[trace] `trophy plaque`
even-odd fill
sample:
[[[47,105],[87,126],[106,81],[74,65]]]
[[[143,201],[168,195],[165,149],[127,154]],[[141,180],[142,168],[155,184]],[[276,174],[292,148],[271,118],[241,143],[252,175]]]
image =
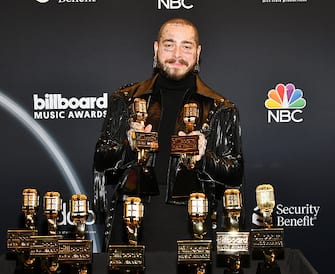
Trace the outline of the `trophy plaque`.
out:
[[[61,239],[63,240],[59,240],[59,247],[58,260],[63,263],[66,264],[90,264],[92,261],[92,241],[90,240],[73,240],[69,239],[65,240]]]
[[[203,274],[207,273],[212,261],[212,257],[211,253],[212,247],[212,240],[177,240],[177,258],[178,268],[182,272],[187,271],[187,273],[191,273],[190,270],[194,269],[194,273]],[[186,268],[188,270],[183,270]]]
[[[171,136],[171,154],[186,154],[195,155],[199,153],[198,148],[198,142],[199,136],[195,135],[189,135],[185,136]],[[183,112],[183,118],[186,130],[184,132],[189,133],[194,130],[196,120],[199,116],[199,111],[198,107],[196,103],[190,103],[184,105]]]
[[[253,252],[253,257],[256,258],[260,258],[262,257],[264,253],[275,251],[276,254],[280,256],[283,251],[284,245],[284,232],[283,228],[262,228],[260,229],[251,229],[250,238],[251,247]]]
[[[58,255],[59,248],[58,243],[60,236],[52,235],[54,236],[31,236],[30,256],[35,259],[39,259],[41,271],[45,272],[50,274],[55,273],[59,270]]]
[[[58,247],[58,241],[60,237],[61,236],[31,236],[30,239],[31,239],[30,250],[30,255],[35,258],[39,257],[43,258],[52,257],[57,257],[59,248]]]
[[[187,136],[171,136],[171,154],[185,154],[183,153],[195,155],[198,154],[198,142],[199,136],[195,135],[189,135]]]
[[[216,232],[217,257],[218,265],[222,264],[228,268],[224,270],[224,274],[242,274],[243,272],[242,266],[246,266],[249,262],[249,236],[250,238],[249,232],[231,231],[226,232]]]
[[[13,230],[8,230],[7,233],[7,249],[8,251],[19,252],[23,252],[27,251],[29,252],[31,240],[29,239],[33,236],[37,236],[38,232],[37,230],[24,229],[24,230],[17,229]]]
[[[136,145],[135,145],[138,150],[153,150],[153,145],[158,143],[158,133],[156,132],[144,132],[136,131],[135,134]]]
[[[240,254],[247,255],[249,252],[249,232],[238,232],[232,231],[234,232],[218,232],[216,233],[217,239],[216,237],[217,243],[217,252],[218,254],[229,255],[242,255]]]
[[[114,271],[119,271],[122,273],[134,273],[143,272],[145,269],[145,246],[141,245],[110,245],[108,250],[109,262],[109,270]]]
[[[177,241],[178,251],[177,255],[178,260],[178,264],[189,264],[189,265],[201,263],[210,263],[211,261],[211,254],[212,240],[179,240]]]

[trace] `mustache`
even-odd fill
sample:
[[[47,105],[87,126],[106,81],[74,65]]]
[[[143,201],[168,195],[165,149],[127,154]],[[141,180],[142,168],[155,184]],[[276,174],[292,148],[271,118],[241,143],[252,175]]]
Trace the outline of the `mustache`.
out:
[[[183,59],[169,58],[171,59],[168,59],[164,62],[167,63],[172,64],[177,62],[183,65],[188,66],[189,64],[188,62]]]

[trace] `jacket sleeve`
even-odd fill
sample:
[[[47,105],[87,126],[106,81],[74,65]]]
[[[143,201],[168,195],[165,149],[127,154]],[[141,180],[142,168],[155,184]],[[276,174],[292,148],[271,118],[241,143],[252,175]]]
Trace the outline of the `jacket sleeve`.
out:
[[[237,108],[233,105],[227,105],[218,108],[211,118],[210,121],[210,132],[207,141],[207,147],[205,157],[205,171],[216,181],[227,186],[239,186],[242,184],[243,176],[243,161],[241,137],[241,131],[239,119],[239,114]]]
[[[128,118],[129,120],[129,110],[127,102],[122,92],[118,91],[109,96],[109,103],[106,117],[104,121],[100,136],[96,144],[94,156],[94,169],[98,171],[103,171],[115,168],[130,161],[133,156],[133,152],[131,150],[127,140],[127,135],[126,133],[129,128]]]

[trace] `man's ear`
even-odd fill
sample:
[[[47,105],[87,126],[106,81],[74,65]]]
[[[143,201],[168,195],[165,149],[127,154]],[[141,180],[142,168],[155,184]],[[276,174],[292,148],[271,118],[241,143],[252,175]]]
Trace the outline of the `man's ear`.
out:
[[[157,58],[158,46],[158,41],[155,41],[153,45],[154,52],[154,56],[156,56]]]
[[[198,45],[197,50],[197,63],[199,64],[201,49],[201,45]]]

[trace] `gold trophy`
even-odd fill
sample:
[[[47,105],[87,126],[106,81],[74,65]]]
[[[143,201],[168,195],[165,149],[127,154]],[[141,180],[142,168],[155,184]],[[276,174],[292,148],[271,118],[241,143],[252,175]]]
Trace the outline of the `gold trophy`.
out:
[[[139,197],[127,197],[124,203],[123,219],[126,226],[127,236],[128,234],[128,240],[129,244],[133,245],[137,245],[138,241],[138,233],[143,216],[144,211],[144,207]]]
[[[150,151],[156,151],[158,148],[158,136],[157,132],[151,132],[133,131],[132,134],[132,139],[134,146],[137,151],[138,157],[138,163],[145,163],[147,159],[148,153]],[[146,100],[139,98],[135,98],[133,105],[133,112],[135,117],[132,119],[139,123],[145,128],[145,123],[148,116],[146,106]]]
[[[76,231],[75,232],[75,238],[78,239],[85,239],[86,223],[88,216],[88,207],[87,196],[83,194],[75,194],[71,196],[70,205],[70,216],[75,226]]]
[[[226,211],[228,222],[227,227],[228,227],[227,231],[239,231],[239,224],[240,216],[242,208],[242,199],[240,191],[237,189],[226,189],[224,193],[223,202],[224,200],[224,207]]]
[[[139,239],[139,231],[140,225],[142,221],[144,213],[144,207],[139,197],[127,197],[124,202],[123,209],[123,220],[125,225],[128,238],[128,243],[124,245],[110,245],[108,250],[109,254],[109,270],[114,271],[118,271],[121,273],[142,273],[145,268],[144,258],[145,260],[145,246],[141,245],[138,245]]]
[[[184,268],[189,269],[185,271],[194,270],[194,273],[199,274],[203,274],[208,273],[212,258],[211,257],[212,241],[203,239],[207,232],[205,223],[208,215],[208,201],[204,193],[191,193],[188,202],[188,213],[190,220],[192,224],[193,236],[195,240],[177,240],[178,252],[178,266],[183,274]]]
[[[185,136],[171,136],[171,154],[176,154],[180,156],[181,161],[185,167],[189,169],[193,169],[195,165],[195,160],[194,162],[193,157],[199,153],[198,147],[198,143],[199,137],[198,135],[189,135]],[[196,103],[190,103],[184,105],[183,112],[183,120],[185,125],[186,131],[185,129],[186,134],[187,134],[195,130],[196,121],[199,117],[199,111],[198,107]]]
[[[46,192],[44,196],[44,215],[46,216],[48,224],[48,234],[51,235],[56,235],[57,233],[57,222],[59,214],[62,209],[62,200],[59,192]]]
[[[18,262],[22,264],[25,269],[31,269],[35,268],[35,259],[30,255],[31,237],[35,236],[39,233],[36,228],[36,216],[39,205],[39,198],[38,191],[33,188],[28,188],[23,190],[22,195],[22,212],[24,216],[25,229],[11,229],[7,231],[7,251],[14,252],[17,256]]]
[[[274,189],[272,185],[268,184],[261,184],[256,187],[256,197],[257,205],[263,217],[264,221],[265,228],[251,230],[251,245],[255,258],[258,254],[262,254],[264,262],[258,264],[257,274],[280,274],[280,268],[276,262],[276,258],[283,252],[283,235],[284,233],[283,228],[277,228],[273,227],[272,214],[275,206],[275,202]]]
[[[207,217],[208,211],[208,201],[204,193],[192,193],[190,196],[188,203],[188,213],[192,223],[193,233],[194,238],[199,239],[203,239],[203,238],[206,233],[206,229],[205,222]]]
[[[75,227],[75,240],[59,240],[59,253],[58,258],[60,262],[66,264],[71,265],[75,273],[82,274],[88,274],[88,266],[92,260],[92,240],[85,240],[86,223],[88,216],[89,202],[88,204],[87,196],[83,194],[75,194],[71,196],[70,205],[70,217],[72,222]]]
[[[23,195],[22,212],[24,213],[25,219],[25,225],[27,229],[31,229],[32,230],[36,229],[35,221],[36,215],[39,205],[39,197],[38,193],[36,189],[28,188],[23,190],[22,195]]]
[[[199,140],[200,136],[197,134],[191,134],[196,128],[196,123],[198,122],[199,114],[199,109],[197,103],[189,103],[184,105],[183,110],[183,119],[185,127],[184,133],[187,135],[175,135],[171,136],[171,156],[178,159],[178,165],[176,171],[176,178],[171,191],[172,198],[185,202],[189,199],[190,194],[193,192],[204,192],[203,185],[199,181],[195,168],[197,160],[195,156],[199,155]],[[208,124],[204,124],[201,130],[205,130]]]
[[[234,188],[224,190],[223,203],[225,211],[226,223],[226,231],[222,232],[217,232],[217,252],[218,256],[222,255],[223,261],[228,267],[224,272],[224,274],[239,274],[243,273],[242,266],[242,259],[241,261],[243,255],[248,255],[249,251],[249,232],[240,232],[240,218],[242,207],[242,198],[241,194],[239,190]]]
[[[258,185],[256,188],[256,199],[257,205],[260,210],[262,214],[264,219],[264,223],[267,228],[271,228],[272,226],[272,216],[273,210],[275,206],[275,202],[274,189],[272,185],[268,184],[261,184],[263,185]]]
[[[158,132],[145,132],[141,129],[142,130],[137,130],[131,131],[131,140],[133,149],[137,152],[137,163],[132,168],[136,179],[126,180],[124,184],[124,193],[130,196],[153,195],[159,194],[158,186],[155,175],[153,169],[153,161],[148,161],[149,153],[157,152],[158,148]],[[147,110],[146,100],[141,98],[135,98],[132,107],[132,116],[130,120],[141,124],[143,128],[145,128],[148,115]]]
[[[56,273],[59,269],[58,255],[59,247],[58,242],[61,236],[57,235],[57,220],[62,207],[62,201],[59,192],[46,192],[43,199],[44,215],[46,216],[48,225],[48,236],[43,236],[39,235],[37,236],[31,236],[30,255],[34,258],[38,258],[40,262],[41,270],[49,274]]]

